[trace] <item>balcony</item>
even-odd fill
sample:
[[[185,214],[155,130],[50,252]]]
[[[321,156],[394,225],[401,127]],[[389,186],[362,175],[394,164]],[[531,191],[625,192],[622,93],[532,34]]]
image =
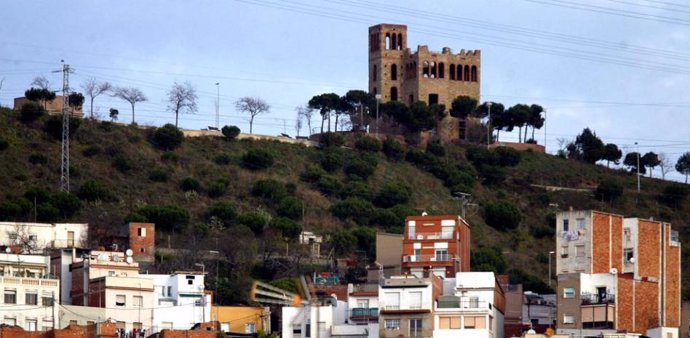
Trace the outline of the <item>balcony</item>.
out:
[[[486,301],[472,300],[450,301],[452,300],[440,300],[437,302],[436,309],[438,311],[449,311],[472,312],[486,312],[492,310],[492,304]]]
[[[378,308],[353,308],[350,312],[350,319],[355,321],[362,320],[375,320],[378,318],[379,310]]]
[[[411,263],[422,262],[426,263],[431,262],[450,262],[454,258],[447,254],[438,254],[432,255],[429,254],[425,255],[403,255],[403,263]]]
[[[446,231],[442,232],[438,232],[412,233],[408,234],[408,238],[406,239],[413,240],[447,240],[455,238],[455,231]]]
[[[587,305],[608,304],[615,304],[615,294],[604,294],[604,295],[584,293],[585,294],[581,294],[581,305]]]
[[[0,284],[9,285],[22,285],[33,286],[54,287],[58,287],[60,281],[56,279],[43,279],[39,278],[19,277],[12,277],[6,276],[4,277],[0,277]]]

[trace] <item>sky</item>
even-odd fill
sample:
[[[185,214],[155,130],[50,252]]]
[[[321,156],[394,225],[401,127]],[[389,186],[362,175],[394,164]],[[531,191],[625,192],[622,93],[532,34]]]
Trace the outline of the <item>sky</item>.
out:
[[[540,104],[547,110],[546,125],[534,135],[540,144],[546,140],[547,152],[555,153],[563,140],[571,141],[585,128],[590,128],[606,143],[616,143],[625,153],[632,151],[664,153],[674,165],[679,156],[690,149],[690,5],[678,0],[442,0],[434,1],[350,0],[315,1],[311,0],[87,1],[0,1],[0,105],[11,106],[13,97],[23,96],[35,76],[46,76],[56,90],[62,87],[61,60],[73,67],[69,85],[76,90],[88,78],[143,90],[149,101],[136,104],[137,123],[157,126],[174,121],[175,116],[167,109],[166,94],[175,82],[190,82],[199,92],[198,113],[179,116],[181,128],[198,129],[215,125],[216,98],[220,97],[220,125],[237,125],[243,130],[249,130],[248,118],[235,110],[234,101],[245,96],[261,97],[271,105],[270,113],[256,118],[253,132],[261,134],[295,134],[296,107],[304,104],[314,95],[331,92],[343,95],[347,90],[368,88],[368,27],[382,22],[408,25],[408,48],[425,45],[436,52],[444,48],[481,50],[481,101],[494,101],[509,106],[519,103]],[[120,110],[120,121],[131,122],[129,103],[104,95],[94,101],[96,113],[106,120],[110,107]],[[517,133],[500,132],[502,141],[517,140]],[[685,178],[674,172],[669,177],[678,181]],[[320,125],[315,117],[311,127]]]

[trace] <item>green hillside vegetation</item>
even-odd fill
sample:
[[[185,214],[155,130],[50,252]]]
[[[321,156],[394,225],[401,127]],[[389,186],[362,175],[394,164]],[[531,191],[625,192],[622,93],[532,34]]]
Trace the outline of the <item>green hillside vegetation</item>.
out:
[[[523,282],[528,290],[547,292],[548,252],[554,250],[555,211],[569,209],[596,209],[625,215],[669,221],[681,232],[684,262],[688,256],[687,191],[686,185],[643,177],[641,195],[636,194],[636,177],[628,172],[542,154],[501,149],[490,151],[482,147],[430,144],[426,149],[410,148],[395,141],[363,137],[347,141],[340,135],[327,133],[323,149],[269,141],[234,140],[238,132],[225,128],[225,137],[182,138],[175,126],[141,128],[91,120],[75,120],[71,128],[71,193],[59,193],[60,141],[53,117],[22,118],[19,112],[0,110],[0,221],[89,222],[92,246],[105,245],[97,239],[123,232],[128,221],[156,222],[157,248],[185,248],[183,255],[171,250],[158,250],[154,270],[162,272],[194,267],[199,250],[219,250],[219,301],[224,304],[246,302],[249,279],[276,280],[327,268],[309,263],[306,250],[295,243],[302,228],[328,235],[321,252],[373,261],[376,231],[402,232],[405,215],[428,213],[460,214],[463,210],[452,192],[472,193],[472,204],[465,210],[472,229],[472,268],[510,274],[515,282]],[[216,281],[215,259],[206,262],[208,288],[213,289]],[[543,186],[572,188],[548,192]],[[688,277],[684,276],[684,296],[690,288]],[[347,277],[354,278],[362,271],[352,270]]]

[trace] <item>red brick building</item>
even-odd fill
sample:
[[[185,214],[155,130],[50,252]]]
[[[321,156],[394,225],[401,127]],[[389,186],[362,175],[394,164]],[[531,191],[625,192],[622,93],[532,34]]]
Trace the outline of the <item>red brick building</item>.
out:
[[[678,234],[669,223],[652,220],[632,218],[596,211],[566,211],[557,216],[557,254],[556,269],[558,276],[558,333],[576,333],[582,330],[585,334],[609,330],[633,332],[650,336],[677,337],[680,323],[681,284],[680,255],[681,249]]]
[[[133,257],[136,262],[153,262],[155,258],[154,256],[155,252],[155,224],[151,223],[129,223],[129,247],[133,252]]]
[[[454,277],[457,272],[470,272],[470,228],[468,223],[457,215],[437,215],[431,216],[423,215],[421,216],[407,216],[406,221],[403,240],[402,269],[403,273],[409,273],[422,277],[425,272],[433,271],[436,275],[444,277]]]

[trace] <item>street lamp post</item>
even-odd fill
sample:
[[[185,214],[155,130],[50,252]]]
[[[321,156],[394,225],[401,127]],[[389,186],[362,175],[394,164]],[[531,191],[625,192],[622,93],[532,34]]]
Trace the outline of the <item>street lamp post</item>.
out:
[[[205,265],[202,263],[196,263],[193,265],[202,267],[202,275],[205,275]]]
[[[487,102],[488,110],[487,132],[487,148],[490,144],[491,136],[492,136],[491,127],[491,110],[492,102]]]
[[[378,140],[379,136],[379,105],[381,97],[381,94],[377,94],[375,95],[376,103],[376,137]]]
[[[637,163],[636,167],[637,173],[637,186],[638,196],[639,194],[641,189],[640,188],[640,154],[639,149],[638,142],[635,142],[637,158]]]
[[[551,264],[551,255],[555,254],[555,251],[549,251],[548,260],[548,274],[549,272],[548,280],[548,284],[550,288],[552,281]]]

